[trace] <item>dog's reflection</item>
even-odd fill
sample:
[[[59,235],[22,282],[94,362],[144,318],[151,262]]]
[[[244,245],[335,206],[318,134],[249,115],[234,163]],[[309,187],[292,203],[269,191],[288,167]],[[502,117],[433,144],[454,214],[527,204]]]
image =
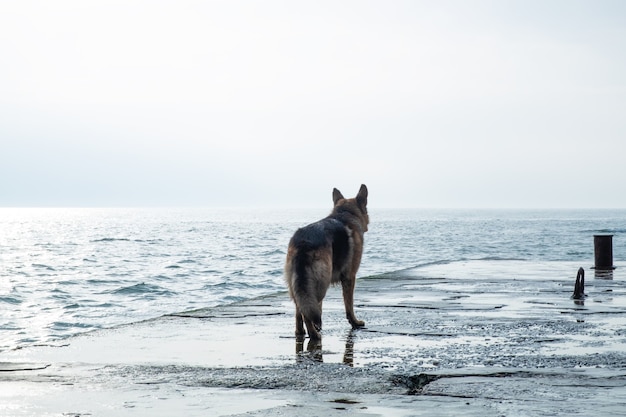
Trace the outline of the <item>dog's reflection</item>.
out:
[[[296,338],[296,358],[298,362],[302,362],[312,360],[318,362],[323,362],[323,352],[321,340],[309,340],[306,347],[306,353],[304,349],[305,339],[303,338]],[[350,330],[347,334],[343,358],[343,364],[353,367],[354,363],[354,341],[355,339],[354,330]]]

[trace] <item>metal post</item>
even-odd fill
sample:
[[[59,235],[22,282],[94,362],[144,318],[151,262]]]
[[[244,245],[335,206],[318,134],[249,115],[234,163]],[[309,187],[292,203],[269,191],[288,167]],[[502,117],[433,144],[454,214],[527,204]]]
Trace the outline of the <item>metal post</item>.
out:
[[[572,296],[573,299],[578,300],[584,299],[585,295],[584,290],[584,270],[581,266],[578,271],[575,283],[575,287],[574,292]]]
[[[600,270],[611,270],[615,269],[613,265],[612,239],[613,235],[594,235],[594,243],[595,265],[595,269]]]

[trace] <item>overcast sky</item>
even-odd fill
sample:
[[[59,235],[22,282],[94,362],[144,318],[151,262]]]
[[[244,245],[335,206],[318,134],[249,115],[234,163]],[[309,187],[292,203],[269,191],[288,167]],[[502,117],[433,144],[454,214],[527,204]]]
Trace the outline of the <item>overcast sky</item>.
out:
[[[128,1],[21,1],[0,0],[0,206],[330,206],[332,187],[339,187],[347,197],[356,194],[361,183],[369,185],[371,207],[626,207],[626,1],[530,1],[237,1]]]

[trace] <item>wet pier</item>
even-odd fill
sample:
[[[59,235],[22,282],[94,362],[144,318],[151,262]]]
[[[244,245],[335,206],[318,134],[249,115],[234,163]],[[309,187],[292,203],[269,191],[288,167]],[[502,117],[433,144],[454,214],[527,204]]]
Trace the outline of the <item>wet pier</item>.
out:
[[[626,281],[619,267],[600,279],[589,275],[584,285],[585,298],[571,298],[579,264],[562,262],[476,261],[437,264],[358,280],[355,310],[367,327],[353,332],[345,319],[339,288],[331,289],[324,305],[324,331],[321,345],[297,342],[294,336],[293,307],[285,292],[233,305],[181,313],[70,338],[50,345],[3,352],[0,358],[0,416],[39,415],[150,415],[242,415],[253,416],[340,415],[431,416],[626,415]]]

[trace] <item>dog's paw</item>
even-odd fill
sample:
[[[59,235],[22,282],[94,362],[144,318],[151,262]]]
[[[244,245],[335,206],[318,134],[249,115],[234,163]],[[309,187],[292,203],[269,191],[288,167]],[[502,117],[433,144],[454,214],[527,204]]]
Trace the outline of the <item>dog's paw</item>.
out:
[[[354,329],[355,329],[366,326],[365,325],[365,322],[361,320],[357,320],[351,323],[353,328]]]

